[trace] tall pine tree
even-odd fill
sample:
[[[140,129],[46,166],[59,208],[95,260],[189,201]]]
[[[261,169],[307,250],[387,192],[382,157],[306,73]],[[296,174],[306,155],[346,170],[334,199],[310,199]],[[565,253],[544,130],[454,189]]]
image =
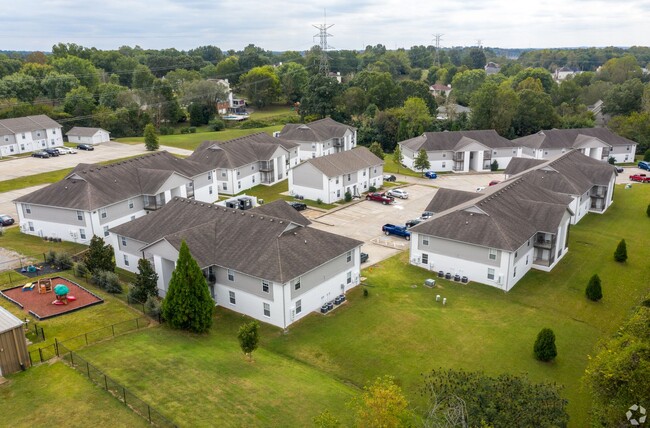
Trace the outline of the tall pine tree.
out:
[[[172,327],[198,333],[206,332],[211,327],[214,303],[211,297],[206,280],[197,262],[191,255],[186,242],[182,241],[176,266],[171,278],[166,296],[162,304],[162,313],[165,320]]]
[[[84,263],[87,269],[92,273],[100,270],[114,272],[116,265],[115,266],[113,247],[105,242],[101,237],[94,235],[90,242],[88,251],[84,254]]]
[[[158,135],[157,135],[153,124],[150,123],[145,126],[144,132],[144,136],[145,146],[148,151],[155,151],[159,149],[159,144]]]
[[[150,262],[146,259],[142,258],[138,262],[138,272],[134,283],[134,287],[130,294],[130,297],[139,302],[145,303],[149,296],[158,296],[158,290],[157,286],[158,276]]]

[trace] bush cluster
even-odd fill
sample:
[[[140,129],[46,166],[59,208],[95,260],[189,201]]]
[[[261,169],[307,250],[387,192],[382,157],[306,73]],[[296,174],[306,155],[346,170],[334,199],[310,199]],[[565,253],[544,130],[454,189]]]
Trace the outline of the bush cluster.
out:
[[[101,270],[96,270],[93,274],[92,278],[92,282],[100,288],[110,293],[114,294],[118,294],[122,292],[122,287],[120,283],[117,275],[113,272]]]
[[[45,258],[46,263],[54,266],[59,269],[64,270],[70,269],[73,265],[72,258],[68,253],[62,252],[57,252],[51,249],[46,253]]]

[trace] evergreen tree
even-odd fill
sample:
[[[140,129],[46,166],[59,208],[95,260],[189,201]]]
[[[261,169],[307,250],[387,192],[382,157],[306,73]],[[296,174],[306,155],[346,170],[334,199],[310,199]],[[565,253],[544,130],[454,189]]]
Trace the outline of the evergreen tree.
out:
[[[614,259],[618,262],[624,262],[627,260],[628,256],[627,257],[626,243],[624,239],[622,239],[619,243],[614,254]]]
[[[603,296],[602,293],[601,281],[598,275],[594,274],[590,279],[587,286],[586,291],[586,297],[593,301],[597,301],[601,300]]]
[[[212,299],[204,276],[197,262],[191,255],[186,242],[182,241],[176,266],[171,278],[166,296],[162,304],[162,311],[163,317],[171,327],[198,333],[206,332],[212,325],[212,316],[214,303]]]
[[[254,320],[243,324],[240,327],[238,333],[238,339],[241,348],[245,355],[252,359],[252,352],[257,349],[259,340],[259,335],[258,333],[259,325],[258,321]]]
[[[385,156],[385,155],[381,146],[379,142],[374,141],[371,145],[370,144],[369,151],[379,158],[383,160]]]
[[[399,145],[396,145],[396,146],[393,153],[393,160],[396,165],[398,170],[397,169],[398,174],[403,161],[403,155],[402,153]]]
[[[499,169],[499,165],[497,160],[496,159],[491,163],[491,167],[490,168],[493,172],[498,170]]]
[[[150,123],[145,126],[144,134],[145,146],[148,151],[155,151],[159,149],[159,141],[153,124]]]
[[[430,168],[430,163],[428,159],[428,155],[424,149],[420,149],[414,161],[414,169],[418,170],[419,171],[423,174],[425,170]]]
[[[553,360],[557,355],[557,351],[555,343],[555,337],[554,333],[551,329],[547,328],[543,328],[539,333],[535,342],[534,347],[534,352],[537,359],[541,361],[547,362]]]
[[[645,151],[643,160],[647,162],[650,162],[650,149],[649,149]]]
[[[114,272],[116,266],[115,265],[113,247],[105,243],[102,237],[94,235],[90,242],[89,248],[84,257],[84,263],[87,269],[92,273],[96,271],[107,271]]]
[[[647,216],[650,217],[650,205],[649,203],[646,211]]]
[[[138,272],[134,283],[134,287],[130,293],[130,297],[139,302],[146,302],[149,296],[158,296],[158,290],[157,286],[158,276],[151,264],[147,259],[141,258],[138,262]]]

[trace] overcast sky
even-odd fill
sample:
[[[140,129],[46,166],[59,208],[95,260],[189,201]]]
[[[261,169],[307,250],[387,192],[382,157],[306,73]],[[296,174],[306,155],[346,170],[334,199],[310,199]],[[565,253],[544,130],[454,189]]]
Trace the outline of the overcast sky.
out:
[[[267,50],[307,50],[319,41],[313,36],[319,31],[312,26],[324,23],[323,7],[327,7],[327,24],[334,24],[330,31],[329,44],[337,49],[362,49],[367,45],[383,44],[389,49],[433,44],[434,33],[443,33],[442,47],[476,45],[479,39],[483,46],[513,48],[650,45],[650,1],[623,0],[611,1],[584,0],[330,0],[321,3],[308,0],[67,0],[2,0],[0,38],[0,50],[35,50],[50,51],[53,44],[63,42],[104,49],[115,49],[124,45],[155,49],[171,47],[184,50],[203,45],[214,45],[226,50],[231,49],[240,50],[250,42]]]

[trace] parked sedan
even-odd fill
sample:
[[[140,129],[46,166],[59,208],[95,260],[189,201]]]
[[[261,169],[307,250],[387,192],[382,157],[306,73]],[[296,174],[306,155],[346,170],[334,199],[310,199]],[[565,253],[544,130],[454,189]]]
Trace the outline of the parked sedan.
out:
[[[428,171],[423,175],[427,178],[432,179],[436,179],[437,177],[437,173],[433,171]]]
[[[0,225],[5,226],[9,226],[15,223],[14,219],[11,216],[3,214],[0,214]]]
[[[71,148],[67,147],[57,147],[57,151],[58,150],[60,154],[76,154],[77,152],[77,151]]]
[[[387,195],[390,196],[399,198],[404,199],[408,199],[408,194],[405,190],[401,189],[390,189],[392,190],[388,190]]]
[[[405,224],[406,227],[409,228],[410,228],[422,222],[422,220],[418,219],[411,219],[413,220],[408,220]]]
[[[363,252],[361,252],[360,255],[360,263],[364,263],[368,261],[369,255],[367,253]]]
[[[384,181],[393,182],[397,181],[396,180],[396,176],[394,175],[384,175],[383,178]]]
[[[33,157],[40,158],[49,158],[50,156],[47,152],[40,150],[42,151],[39,151],[33,152],[31,156]]]
[[[42,150],[50,155],[50,157],[58,157],[59,155],[59,151],[55,148],[45,148],[47,149]]]
[[[91,145],[87,144],[78,144],[76,149],[88,151],[93,151],[94,149],[95,148]]]
[[[288,204],[298,211],[306,210],[307,206],[305,203],[302,202],[292,201]]]

